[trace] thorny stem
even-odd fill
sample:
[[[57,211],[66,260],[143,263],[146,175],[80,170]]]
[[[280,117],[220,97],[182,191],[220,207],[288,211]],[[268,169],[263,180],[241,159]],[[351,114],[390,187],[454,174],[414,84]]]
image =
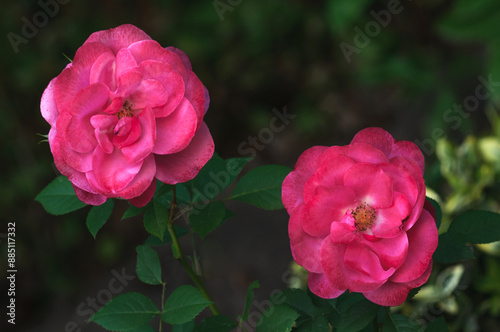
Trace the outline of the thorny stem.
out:
[[[208,306],[214,315],[219,315],[219,312],[217,308],[205,287],[203,282],[200,277],[196,274],[191,266],[187,261],[182,251],[176,234],[173,228],[172,223],[174,219],[174,211],[176,207],[176,189],[174,186],[173,191],[173,201],[172,201],[169,219],[167,226],[167,228],[172,239],[173,245],[176,251],[175,255],[177,260],[179,261],[203,296],[212,303]]]

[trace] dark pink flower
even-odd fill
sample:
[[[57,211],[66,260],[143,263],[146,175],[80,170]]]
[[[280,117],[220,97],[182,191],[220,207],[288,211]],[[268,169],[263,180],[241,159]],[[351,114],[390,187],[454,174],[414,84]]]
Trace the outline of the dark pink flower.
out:
[[[107,198],[120,197],[137,206],[144,206],[151,200],[156,187],[156,179],[169,184],[184,182],[193,179],[213,154],[214,144],[210,133],[203,119],[209,104],[208,91],[194,73],[189,60],[183,52],[173,47],[163,48],[140,29],[132,25],[123,25],[116,28],[93,33],[77,51],[72,62],[56,77],[50,82],[41,99],[41,114],[51,126],[49,134],[49,143],[57,167],[72,183],[78,197],[87,204],[98,205],[104,203]]]
[[[312,292],[323,298],[336,298],[346,290],[363,293],[367,299],[380,305],[395,306],[404,302],[410,290],[425,283],[431,274],[432,256],[438,244],[438,234],[432,205],[425,199],[425,187],[423,178],[424,160],[422,153],[414,143],[406,141],[395,141],[389,133],[379,128],[368,128],[359,132],[348,146],[316,146],[307,150],[300,156],[294,169],[285,179],[282,190],[282,200],[290,216],[289,231],[292,254],[297,263],[309,271],[308,284]]]

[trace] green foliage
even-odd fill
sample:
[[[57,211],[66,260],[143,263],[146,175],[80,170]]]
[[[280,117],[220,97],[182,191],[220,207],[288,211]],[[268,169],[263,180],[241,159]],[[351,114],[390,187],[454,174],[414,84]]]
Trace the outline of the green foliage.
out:
[[[353,332],[360,331],[368,325],[376,316],[379,309],[379,306],[363,298],[363,299],[354,303],[346,310],[341,312],[342,314],[339,322],[336,326],[338,332]]]
[[[449,331],[449,329],[444,318],[445,317],[439,317],[428,324],[425,330],[425,332],[445,332]]]
[[[275,332],[277,331],[290,332],[295,321],[299,316],[299,315],[296,311],[285,305],[272,305],[266,310],[262,313],[257,324],[257,332]]]
[[[154,249],[149,246],[145,245],[135,247],[138,255],[137,258],[136,271],[137,275],[142,282],[153,285],[160,285],[162,282],[162,277],[161,266],[158,254]]]
[[[399,314],[394,314],[387,310],[387,314],[384,323],[382,332],[418,332],[422,329],[416,322],[411,320],[407,317]]]
[[[153,198],[147,206],[143,221],[146,230],[151,234],[157,237],[162,241],[165,232],[167,228],[167,224],[169,219],[169,209],[164,205],[157,200]]]
[[[172,242],[172,239],[169,233],[165,233],[163,239],[164,240],[161,240],[157,237],[153,235],[149,236],[144,243],[144,245],[153,246],[162,246],[168,244]],[[184,227],[178,225],[174,225],[173,228],[177,238],[180,238],[190,232]]]
[[[229,317],[221,315],[217,315],[211,317],[205,318],[201,324],[195,328],[195,332],[231,332],[238,324]]]
[[[62,215],[79,209],[85,206],[86,204],[79,200],[76,195],[72,185],[66,176],[59,176],[48,185],[37,195],[35,199],[40,202],[47,212],[54,215]]]
[[[96,237],[97,233],[104,225],[110,217],[112,213],[114,206],[114,202],[112,199],[108,199],[106,202],[99,206],[93,206],[89,212],[86,222],[87,228],[94,238]]]
[[[249,311],[251,306],[254,299],[254,290],[260,288],[260,284],[258,281],[254,281],[253,283],[248,286],[246,297],[245,304],[242,316],[240,318],[240,323],[247,320],[249,315]]]
[[[436,215],[436,225],[439,230],[441,224],[442,214],[441,208],[438,202],[431,198],[427,197],[425,198],[431,203],[434,208]]]
[[[94,316],[90,318],[90,321],[94,322],[109,330],[121,332],[124,331],[132,331],[135,329],[143,327],[152,319],[159,314],[159,310],[150,298],[140,293],[133,292],[122,294],[114,298],[98,311]]]
[[[198,289],[188,285],[184,285],[179,287],[167,298],[162,315],[162,320],[167,323],[172,324],[184,324],[195,318],[202,310],[212,303],[212,302],[205,299]]]
[[[245,174],[236,185],[230,198],[244,202],[266,210],[274,210],[283,208],[281,200],[281,189],[284,178],[292,171],[287,167],[276,165],[266,165],[254,169]]]
[[[208,204],[204,209],[191,211],[189,218],[190,225],[193,231],[200,235],[203,238],[218,227],[231,216],[230,211],[226,209],[225,205],[221,202],[216,201]]]
[[[193,332],[193,331],[195,327],[195,323],[194,319],[190,321],[183,324],[173,325],[172,332]]]

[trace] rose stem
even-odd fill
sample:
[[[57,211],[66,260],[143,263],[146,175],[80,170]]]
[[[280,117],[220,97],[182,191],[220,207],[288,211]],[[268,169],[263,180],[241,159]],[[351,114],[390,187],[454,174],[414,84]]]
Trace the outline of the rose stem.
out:
[[[173,192],[173,201],[172,201],[169,219],[167,226],[167,228],[171,236],[176,253],[174,255],[178,261],[179,261],[190,277],[201,293],[207,300],[212,303],[208,306],[214,315],[219,315],[219,311],[207,291],[201,278],[194,272],[192,268],[186,260],[181,249],[177,236],[173,228],[172,222],[176,205],[176,189],[174,185]]]

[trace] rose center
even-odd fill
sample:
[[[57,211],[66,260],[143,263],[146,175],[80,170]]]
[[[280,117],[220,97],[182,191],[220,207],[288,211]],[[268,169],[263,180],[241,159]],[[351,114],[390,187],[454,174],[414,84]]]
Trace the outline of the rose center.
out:
[[[364,231],[368,229],[374,223],[376,215],[376,210],[367,203],[363,202],[364,203],[359,204],[355,209],[351,210],[351,215],[355,220],[354,224],[359,231]]]
[[[119,112],[115,113],[118,117],[120,119],[126,116],[127,117],[133,117],[134,112],[132,108],[132,104],[128,101],[125,101],[125,102]]]

